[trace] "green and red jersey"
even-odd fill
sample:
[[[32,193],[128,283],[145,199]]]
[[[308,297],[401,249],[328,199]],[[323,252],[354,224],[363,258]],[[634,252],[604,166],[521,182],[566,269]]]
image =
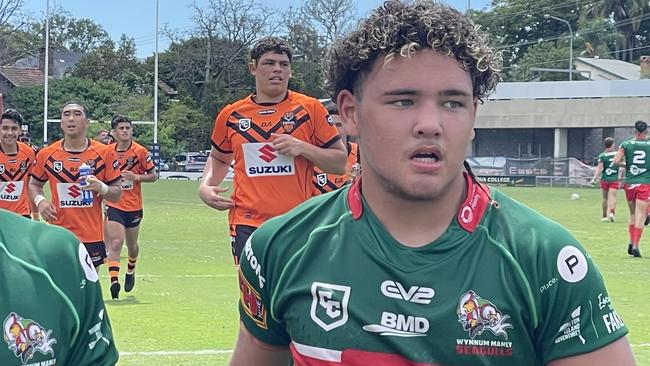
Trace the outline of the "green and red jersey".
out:
[[[270,220],[255,232],[243,250],[240,262],[241,319],[248,331],[261,342],[290,348],[296,366],[370,365],[412,366],[439,365],[543,365],[552,360],[593,351],[625,336],[627,329],[612,305],[599,270],[581,245],[565,228],[499,192],[478,184],[467,178],[467,196],[445,233],[433,242],[420,248],[409,248],[395,241],[362,198],[359,183],[312,199],[286,214]]]
[[[619,149],[624,151],[626,166],[625,183],[630,184],[650,184],[650,140],[638,140],[634,138],[622,142]]]

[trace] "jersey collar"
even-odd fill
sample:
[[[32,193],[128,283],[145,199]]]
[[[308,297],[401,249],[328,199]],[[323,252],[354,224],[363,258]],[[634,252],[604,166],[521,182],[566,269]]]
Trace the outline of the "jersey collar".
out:
[[[492,201],[489,194],[490,187],[476,182],[472,179],[467,172],[462,172],[467,186],[467,196],[459,208],[457,215],[457,221],[460,227],[470,233],[474,232],[485,214],[488,207]],[[353,182],[348,191],[347,198],[348,206],[354,220],[360,219],[364,210],[361,191],[361,176]]]

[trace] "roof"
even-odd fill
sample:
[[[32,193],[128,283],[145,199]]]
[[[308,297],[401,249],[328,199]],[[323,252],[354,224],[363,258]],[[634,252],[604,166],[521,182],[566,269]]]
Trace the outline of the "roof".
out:
[[[52,76],[59,78],[63,77],[66,71],[78,63],[80,59],[86,55],[85,53],[77,52],[63,52],[54,50],[52,57],[52,66],[53,70],[50,71]],[[32,55],[26,55],[26,56],[14,62],[13,67],[32,69],[41,67],[39,57]]]
[[[580,62],[590,67],[598,69],[604,72],[604,73],[612,75],[612,79],[627,80],[640,80],[640,66],[635,64],[613,59],[588,58],[578,57],[576,64],[576,68],[580,71]]]
[[[0,67],[0,75],[4,76],[9,82],[15,86],[35,86],[44,84],[44,75],[43,71],[39,69],[27,68],[18,68],[7,66],[5,67]]]
[[[178,91],[174,89],[169,85],[162,80],[159,79],[158,81],[158,85],[159,89],[165,93],[167,95],[178,95]]]

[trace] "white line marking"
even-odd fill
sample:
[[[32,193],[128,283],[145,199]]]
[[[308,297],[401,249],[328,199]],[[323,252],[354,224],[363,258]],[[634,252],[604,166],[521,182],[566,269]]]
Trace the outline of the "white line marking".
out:
[[[640,344],[631,344],[632,347],[650,347],[650,343],[642,343]]]
[[[171,356],[194,355],[214,355],[229,354],[233,352],[233,350],[197,350],[195,351],[162,351],[140,352],[119,352],[119,356]]]
[[[186,275],[176,275],[170,276],[160,275],[142,274],[138,274],[137,277],[144,278],[200,278],[212,278],[233,277],[237,277],[237,274],[208,274]]]
[[[204,204],[196,203],[176,202],[178,201],[163,201],[163,203],[172,204],[181,205],[198,206],[204,206]]]

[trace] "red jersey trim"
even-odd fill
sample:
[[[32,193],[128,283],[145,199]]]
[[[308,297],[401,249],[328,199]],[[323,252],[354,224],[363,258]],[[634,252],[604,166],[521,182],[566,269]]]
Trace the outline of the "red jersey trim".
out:
[[[467,187],[467,195],[464,201],[458,210],[457,219],[459,226],[469,233],[473,233],[485,214],[488,206],[490,205],[491,199],[488,193],[489,187],[473,181],[465,171],[463,174]],[[348,206],[352,214],[353,219],[358,220],[363,215],[363,205],[361,195],[361,177],[353,182],[348,191],[347,198]]]

